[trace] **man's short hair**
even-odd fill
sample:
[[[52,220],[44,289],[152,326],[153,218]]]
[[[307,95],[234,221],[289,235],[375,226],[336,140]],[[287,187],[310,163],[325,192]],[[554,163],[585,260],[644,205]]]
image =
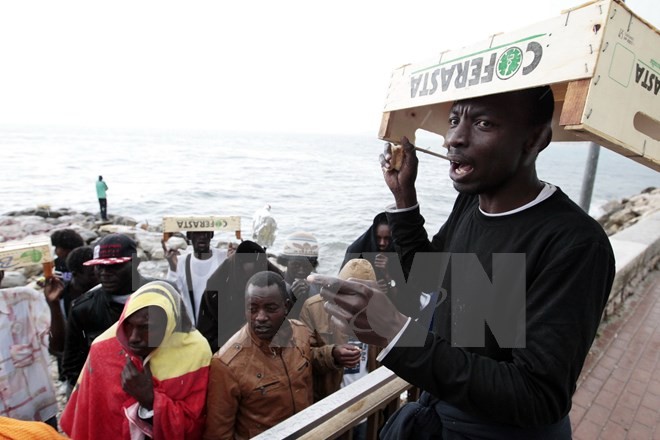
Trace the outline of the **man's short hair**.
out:
[[[93,257],[93,248],[90,246],[81,246],[71,251],[67,257],[66,262],[67,268],[73,273],[78,273],[82,272],[83,268],[83,263],[92,259]]]
[[[240,243],[236,250],[236,254],[251,253],[258,253],[265,254],[265,250],[260,245],[255,242],[249,240],[245,240]]]
[[[246,293],[247,295],[248,288],[252,285],[259,287],[265,287],[275,285],[277,286],[282,298],[283,302],[290,299],[286,288],[286,284],[283,278],[278,274],[274,272],[270,271],[262,271],[253,275],[248,281],[246,285]]]
[[[85,244],[83,238],[75,230],[71,229],[60,229],[55,231],[51,235],[51,242],[53,246],[58,247],[69,250],[72,250]]]
[[[551,124],[554,111],[554,97],[551,87],[546,85],[547,86],[543,86],[525,89],[514,92],[529,103],[530,113],[530,122],[534,125],[540,125]]]

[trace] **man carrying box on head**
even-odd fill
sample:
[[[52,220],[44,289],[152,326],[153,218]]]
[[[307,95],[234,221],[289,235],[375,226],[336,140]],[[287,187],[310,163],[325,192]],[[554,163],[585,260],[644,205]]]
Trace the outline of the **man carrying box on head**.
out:
[[[384,177],[396,203],[387,213],[394,243],[407,276],[407,283],[425,292],[440,291],[445,293],[435,307],[432,323],[413,320],[399,312],[381,291],[359,283],[312,274],[309,281],[320,284],[327,310],[346,325],[359,330],[355,335],[364,342],[385,347],[378,359],[396,374],[424,390],[419,402],[406,405],[381,430],[381,439],[424,438],[571,439],[569,414],[576,382],[593,341],[611,288],[615,270],[613,250],[601,226],[563,193],[560,188],[538,178],[535,165],[538,154],[550,144],[554,98],[549,86],[527,89],[454,101],[448,116],[449,127],[444,141],[450,163],[449,176],[459,194],[445,225],[429,241],[415,190],[418,162],[414,146],[404,137],[402,167],[394,168],[391,145],[380,158]]]

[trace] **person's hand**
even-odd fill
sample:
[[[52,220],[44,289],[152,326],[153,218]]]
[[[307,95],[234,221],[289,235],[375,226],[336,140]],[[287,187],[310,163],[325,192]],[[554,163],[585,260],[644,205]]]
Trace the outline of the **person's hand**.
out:
[[[308,295],[310,287],[309,283],[304,279],[297,279],[292,283],[291,289],[296,299],[298,299],[307,295]]]
[[[347,344],[339,345],[333,347],[332,351],[332,355],[334,360],[337,365],[344,367],[355,367],[360,363],[361,352],[360,348],[353,345]]]
[[[154,397],[152,377],[149,364],[145,365],[144,372],[139,372],[129,356],[126,356],[126,363],[121,375],[121,381],[122,389],[137,400],[144,409],[152,410]]]
[[[314,274],[307,277],[310,283],[321,285],[321,295],[326,301],[325,308],[341,331],[347,334],[355,334],[360,341],[385,348],[407,322],[407,317],[399,312],[386,295],[376,286],[360,280],[350,279],[345,281],[337,278],[322,275]]]
[[[391,160],[392,158],[392,146],[389,142],[385,144],[385,148],[383,153],[379,157],[384,176],[385,181],[394,196],[397,209],[412,207],[417,203],[415,184],[417,175],[418,165],[418,160],[414,146],[409,141],[406,137],[402,137],[401,143],[403,150],[403,161],[400,170],[395,170],[392,166]]]
[[[164,253],[166,259],[172,272],[176,272],[178,259],[179,251],[175,249],[167,249],[165,240],[161,239],[161,243]]]
[[[386,278],[379,278],[377,282],[379,290],[380,290],[383,292],[388,292],[388,291],[390,287],[390,282],[385,279]]]
[[[374,261],[374,269],[378,269],[383,271],[387,271],[388,259],[387,255],[383,254],[384,253],[380,253],[375,256]]]
[[[56,304],[61,298],[63,293],[64,287],[64,282],[59,278],[54,276],[45,280],[44,292],[46,299],[49,304]]]
[[[227,248],[227,258],[231,257],[235,253],[238,246],[237,244],[233,242],[229,242]]]

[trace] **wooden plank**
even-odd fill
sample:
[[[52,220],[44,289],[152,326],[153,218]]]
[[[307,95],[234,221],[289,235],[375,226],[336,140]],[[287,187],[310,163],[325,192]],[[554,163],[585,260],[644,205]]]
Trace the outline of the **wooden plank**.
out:
[[[404,382],[390,370],[382,366],[347,387],[341,389],[322,400],[291,417],[254,438],[259,440],[274,439],[280,440],[285,439],[297,439],[325,423],[344,411],[363,400],[383,387],[387,387],[389,383],[396,382],[390,389],[390,393],[394,393],[400,387],[399,393],[411,385]],[[358,417],[365,417],[363,413]]]
[[[381,123],[379,130],[378,137],[381,139],[390,139],[389,133],[390,121],[390,117],[391,113],[389,112],[384,112],[382,116]]]
[[[567,90],[564,102],[563,102],[559,125],[563,126],[570,125],[576,125],[581,123],[591,80],[589,79],[584,79],[582,80],[572,81],[568,83]]]
[[[412,386],[402,379],[398,378],[393,381],[377,389],[372,393],[339,413],[324,423],[300,437],[301,440],[332,439],[340,435],[348,429],[356,425],[367,416],[391,404],[393,399],[398,408],[401,393]]]
[[[35,264],[41,264],[53,262],[53,258],[52,254],[50,241],[43,240],[37,241],[28,241],[18,242],[6,245],[0,246],[0,270],[15,270],[19,268]]]
[[[241,220],[240,216],[167,216],[163,218],[163,232],[167,233],[183,231],[226,231],[231,232],[240,231],[241,225]]]

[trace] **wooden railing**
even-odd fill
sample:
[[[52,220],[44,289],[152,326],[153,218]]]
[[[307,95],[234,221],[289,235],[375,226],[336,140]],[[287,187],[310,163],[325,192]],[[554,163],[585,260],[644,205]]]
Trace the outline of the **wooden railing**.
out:
[[[377,431],[387,417],[393,413],[401,404],[401,396],[405,391],[410,390],[412,386],[385,367],[380,367],[366,376],[309,407],[254,438],[259,440],[274,439],[308,439],[312,440],[336,438],[361,422],[364,418],[369,417],[367,440],[377,439]]]

